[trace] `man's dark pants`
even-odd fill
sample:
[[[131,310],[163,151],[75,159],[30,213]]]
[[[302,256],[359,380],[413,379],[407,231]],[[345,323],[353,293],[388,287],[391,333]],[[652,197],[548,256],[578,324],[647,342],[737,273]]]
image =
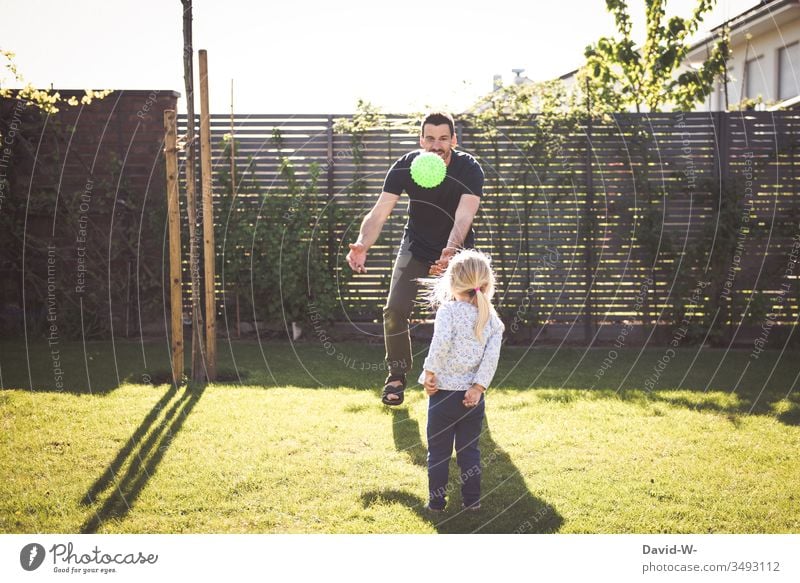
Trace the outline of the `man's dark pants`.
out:
[[[388,370],[393,374],[405,374],[411,371],[412,364],[412,351],[409,326],[409,321],[420,285],[415,279],[428,277],[430,267],[432,263],[415,258],[408,249],[408,242],[404,239],[395,261],[387,302],[383,310],[384,334],[386,353],[385,357]]]

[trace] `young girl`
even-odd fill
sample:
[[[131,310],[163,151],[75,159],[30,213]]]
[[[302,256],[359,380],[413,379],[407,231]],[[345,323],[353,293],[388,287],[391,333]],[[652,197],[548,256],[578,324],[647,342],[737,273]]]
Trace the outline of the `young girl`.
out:
[[[443,275],[436,279],[421,281],[428,289],[428,299],[437,310],[432,341],[420,380],[430,398],[427,423],[429,495],[428,510],[441,513],[446,504],[449,461],[455,444],[462,493],[463,509],[474,510],[480,509],[480,486],[481,466],[478,442],[484,417],[484,393],[494,376],[498,362],[504,326],[491,304],[495,281],[489,257],[477,250],[463,250],[454,256]]]

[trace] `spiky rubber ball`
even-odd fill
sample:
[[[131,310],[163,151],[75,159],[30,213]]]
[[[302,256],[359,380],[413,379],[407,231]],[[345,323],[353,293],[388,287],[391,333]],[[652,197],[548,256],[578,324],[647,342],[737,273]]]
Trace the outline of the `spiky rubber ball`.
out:
[[[416,157],[412,162],[410,168],[411,176],[415,183],[424,188],[434,188],[443,182],[445,178],[447,169],[445,163],[440,156],[432,152],[423,152]]]

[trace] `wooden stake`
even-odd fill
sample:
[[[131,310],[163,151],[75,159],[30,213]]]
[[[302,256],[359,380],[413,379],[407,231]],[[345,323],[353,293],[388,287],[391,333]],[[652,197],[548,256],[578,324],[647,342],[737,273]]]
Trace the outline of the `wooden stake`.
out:
[[[207,50],[199,50],[200,85],[200,146],[203,216],[204,248],[205,302],[206,364],[208,381],[214,381],[216,377],[216,313],[215,290],[215,246],[212,179],[211,142],[208,81]]]
[[[231,187],[231,193],[232,199],[235,198],[236,190],[236,176],[235,153],[235,138],[234,115],[234,80],[231,78],[231,101],[230,124],[230,165]]]
[[[184,354],[182,290],[180,213],[178,183],[177,138],[176,111],[167,109],[164,114],[166,171],[167,189],[168,223],[170,258],[170,291],[172,366],[172,373],[173,383],[177,386],[182,380],[184,369]]]
[[[235,151],[235,136],[234,113],[234,80],[231,78],[230,124],[230,173],[231,195],[231,201],[235,201],[236,195],[236,174]],[[237,286],[236,291],[236,337],[241,339],[239,296],[239,291]]]

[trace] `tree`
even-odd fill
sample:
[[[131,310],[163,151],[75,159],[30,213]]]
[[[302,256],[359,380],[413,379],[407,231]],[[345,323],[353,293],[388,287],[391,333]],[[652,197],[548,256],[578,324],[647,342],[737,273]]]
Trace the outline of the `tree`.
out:
[[[604,37],[585,49],[586,62],[581,75],[581,90],[586,92],[593,103],[603,105],[606,111],[621,111],[633,106],[638,113],[644,109],[652,112],[661,111],[662,106],[671,105],[680,110],[689,110],[698,103],[703,101],[718,77],[723,74],[729,54],[729,41],[727,31],[723,32],[714,45],[708,57],[699,67],[680,72],[689,49],[688,38],[696,32],[705,14],[715,5],[715,0],[700,0],[689,18],[674,16],[667,20],[665,14],[666,0],[646,0],[646,39],[639,48],[631,37],[632,25],[626,0],[606,0],[607,9],[614,17],[619,38]]]
[[[10,73],[17,84],[23,84],[22,89],[12,89],[4,86],[6,82],[5,78],[0,75],[0,98],[16,98],[49,114],[56,114],[59,110],[58,105],[64,103],[71,106],[91,103],[93,99],[101,99],[110,94],[111,90],[96,91],[92,90],[86,90],[80,100],[75,96],[65,99],[59,93],[48,90],[35,89],[31,83],[25,81],[14,60],[16,55],[12,51],[0,49],[0,56],[1,68]]]
[[[703,63],[696,67],[686,66],[689,37],[696,33],[704,17],[714,6],[716,0],[699,0],[689,18],[676,16],[666,19],[666,0],[645,0],[646,29],[644,44],[637,46],[631,36],[632,25],[626,0],[606,0],[607,9],[614,17],[618,36],[614,38],[603,37],[585,50],[586,62],[578,76],[578,90],[583,93],[587,109],[592,116],[628,110],[657,112],[666,106],[679,110],[690,110],[708,95],[716,79],[724,76],[729,52],[728,32],[724,28]],[[627,139],[629,152],[633,160],[632,170],[639,195],[639,204],[631,211],[639,217],[634,237],[641,250],[641,259],[648,268],[640,276],[653,282],[643,304],[645,322],[652,317],[654,322],[660,319],[658,312],[665,309],[667,299],[659,302],[657,280],[663,278],[674,281],[676,265],[680,265],[670,232],[664,228],[663,199],[666,194],[660,181],[652,182],[651,170],[654,165],[653,145],[656,141],[645,125],[638,125]]]
[[[193,68],[192,13],[192,0],[181,0],[183,8],[183,59],[187,109],[186,162],[185,166],[187,210],[189,229],[190,266],[192,321],[192,330],[191,377],[193,381],[202,383],[206,381],[205,353],[203,337],[204,323],[201,305],[200,254],[201,240],[198,225],[195,169],[196,158]],[[215,285],[212,281],[206,285]],[[207,317],[216,317],[213,313]]]

